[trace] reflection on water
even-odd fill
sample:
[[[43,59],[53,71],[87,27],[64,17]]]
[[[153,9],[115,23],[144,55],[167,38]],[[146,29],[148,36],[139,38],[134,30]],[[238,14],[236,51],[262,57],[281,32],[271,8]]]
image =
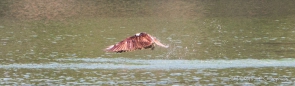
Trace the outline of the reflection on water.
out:
[[[259,60],[253,59],[230,60],[146,60],[138,59],[116,58],[110,58],[112,59],[107,58],[87,59],[78,59],[70,58],[68,59],[57,59],[53,62],[45,63],[34,64],[36,63],[24,64],[16,64],[18,63],[4,65],[0,65],[0,68],[30,68],[28,69],[35,68],[43,68],[56,69],[54,68],[63,69],[141,69],[158,70],[163,69],[167,70],[184,69],[205,69],[212,68],[217,69],[234,68],[238,68],[259,67],[293,67],[295,66],[294,59],[288,58],[290,59],[282,59],[278,60],[264,59]]]
[[[266,85],[266,83],[269,85],[292,85],[295,80],[294,76],[295,66],[294,59],[287,59],[273,60],[269,59],[259,60],[252,59],[234,60],[147,60],[139,59],[117,58],[104,58],[88,59],[90,58],[82,59],[69,58],[67,59],[58,59],[53,62],[37,64],[16,64],[0,65],[0,69],[2,74],[0,80],[1,81],[0,85],[29,85],[33,84],[38,85],[203,85],[207,84],[218,85]]]
[[[0,85],[56,85],[252,85],[294,85],[295,78],[294,77],[294,71],[295,71],[293,67],[261,67],[238,68],[213,69],[209,68],[193,69],[170,70],[156,69],[152,70],[148,69],[137,69],[129,70],[126,65],[126,69],[88,69],[72,68],[53,68],[55,69],[40,68],[37,66],[39,68],[9,68],[1,69],[0,81],[1,81]],[[45,67],[51,65],[42,65]],[[85,66],[84,64],[80,66]]]
[[[106,0],[97,1],[93,0],[83,2],[72,0],[54,1],[50,2],[41,0],[37,1],[21,0],[17,1],[3,0],[0,12],[0,74],[0,85],[107,85],[136,85],[140,84],[149,85],[245,85],[294,85],[294,69],[295,43],[294,14],[295,12],[294,1],[290,0],[286,1],[262,1],[252,0],[248,1],[235,0],[223,1],[209,0],[203,1],[187,0],[139,1],[121,0],[117,2]],[[170,45],[169,49],[159,48],[152,50],[143,50],[125,53],[107,53],[103,51],[104,48],[138,32],[146,32],[158,38],[162,43]]]

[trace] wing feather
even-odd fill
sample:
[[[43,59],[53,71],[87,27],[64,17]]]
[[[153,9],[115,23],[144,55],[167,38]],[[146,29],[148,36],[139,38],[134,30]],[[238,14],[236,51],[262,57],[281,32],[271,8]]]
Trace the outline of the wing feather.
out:
[[[129,37],[118,43],[114,45],[112,45],[105,49],[105,51],[120,52],[126,52],[135,50],[140,49],[141,49],[149,47],[154,43],[162,47],[168,48],[167,47],[169,46],[166,46],[158,41],[157,39],[148,34],[144,33],[139,33],[141,34],[137,34],[133,36]]]
[[[168,46],[163,44],[156,39],[155,38],[154,43],[157,44],[159,46],[166,48],[170,47]]]
[[[148,36],[152,37],[150,38],[154,40],[153,41],[156,45],[166,48],[170,47],[168,46],[163,44],[158,40],[154,37],[150,35]]]

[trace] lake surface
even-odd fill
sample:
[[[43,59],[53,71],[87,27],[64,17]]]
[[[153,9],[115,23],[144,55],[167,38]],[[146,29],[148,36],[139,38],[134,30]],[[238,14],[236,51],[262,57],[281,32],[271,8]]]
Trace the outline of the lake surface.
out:
[[[77,1],[71,2],[62,9],[53,8],[55,7],[62,8],[63,5],[58,4],[54,5],[50,2],[46,2],[38,1],[27,3],[21,0],[23,4],[10,2],[11,1],[2,1],[3,6],[0,8],[6,11],[0,11],[0,71],[0,85],[177,85],[239,85],[243,86],[266,85],[295,85],[295,77],[294,73],[295,69],[295,18],[294,1],[245,1],[239,0],[217,1],[213,0],[201,1],[189,1],[179,0],[173,1],[128,1],[122,0],[117,2],[109,1],[91,1],[81,2]],[[104,52],[103,49],[139,32],[146,32],[156,37],[164,44],[170,45],[167,49],[156,46],[155,50],[142,50],[124,53],[120,53]],[[75,10],[68,11],[72,4]],[[42,3],[48,3],[46,7],[42,7]],[[27,12],[18,9],[29,10]],[[34,6],[29,3],[36,3]],[[35,5],[41,8],[34,8]],[[20,6],[28,6],[25,8]]]

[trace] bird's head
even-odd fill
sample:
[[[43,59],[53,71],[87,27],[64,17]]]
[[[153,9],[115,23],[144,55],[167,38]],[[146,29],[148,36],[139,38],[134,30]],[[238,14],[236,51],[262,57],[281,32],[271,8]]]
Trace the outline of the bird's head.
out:
[[[135,36],[140,36],[141,33],[136,33]]]
[[[139,36],[147,33],[143,32],[140,32],[142,33],[136,33],[135,36]]]

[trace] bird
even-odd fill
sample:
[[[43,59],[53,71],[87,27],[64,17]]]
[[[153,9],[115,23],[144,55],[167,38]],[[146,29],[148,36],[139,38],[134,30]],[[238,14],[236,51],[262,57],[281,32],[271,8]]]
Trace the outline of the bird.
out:
[[[116,44],[110,46],[105,49],[104,50],[104,51],[109,52],[114,52],[119,53],[133,51],[138,50],[147,49],[151,48],[151,50],[154,50],[155,46],[156,45],[166,48],[170,47],[167,45],[162,44],[159,40],[149,34],[145,33],[147,32],[142,32],[140,33],[136,33],[136,34],[125,39],[121,41]]]

